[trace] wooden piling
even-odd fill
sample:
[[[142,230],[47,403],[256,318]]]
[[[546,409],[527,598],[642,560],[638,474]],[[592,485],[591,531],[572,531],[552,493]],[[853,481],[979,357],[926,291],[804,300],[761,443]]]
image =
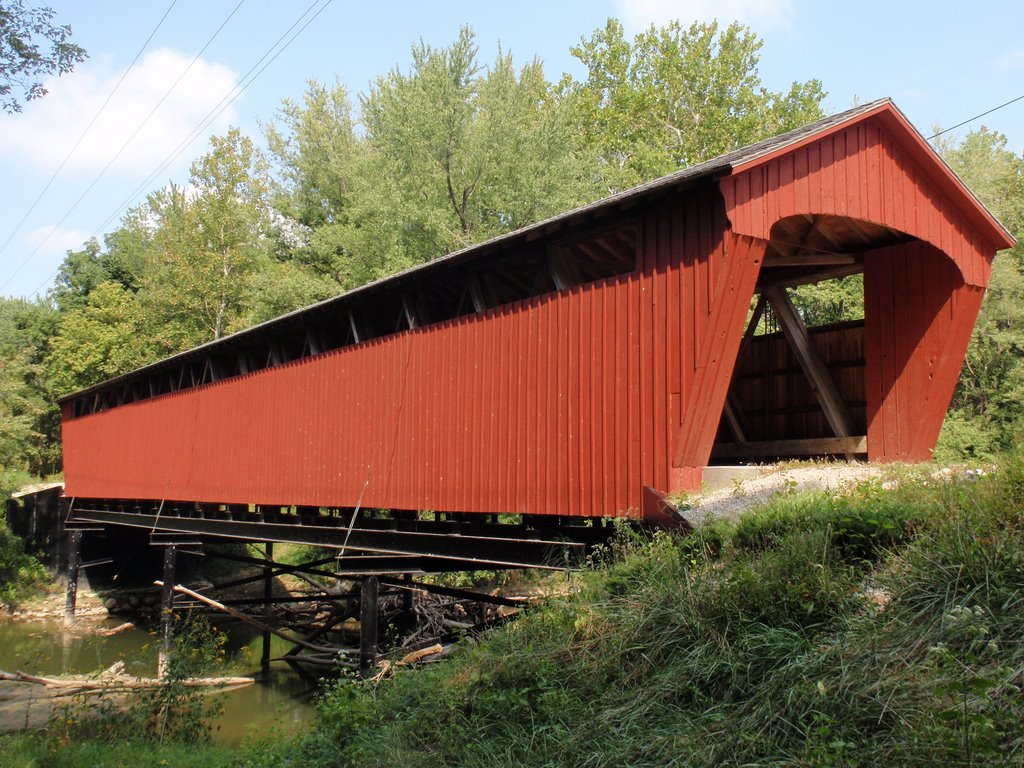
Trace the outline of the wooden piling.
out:
[[[72,530],[68,536],[68,563],[66,596],[64,620],[65,625],[69,626],[74,622],[76,609],[82,535],[82,530]]]
[[[171,650],[171,645],[173,625],[173,611],[176,553],[176,545],[166,545],[164,553],[161,613],[160,622],[160,632],[161,640],[158,663],[158,677],[165,678],[168,672],[169,658]]]
[[[263,599],[264,621],[269,621],[271,608],[273,580],[273,563],[274,547],[273,542],[266,542],[265,547],[265,555],[267,563],[263,570]],[[265,628],[262,633],[262,645],[261,668],[264,673],[269,671],[271,655],[271,633]]]
[[[379,581],[377,576],[369,576],[362,581],[359,622],[360,628],[359,674],[366,677],[376,665]]]

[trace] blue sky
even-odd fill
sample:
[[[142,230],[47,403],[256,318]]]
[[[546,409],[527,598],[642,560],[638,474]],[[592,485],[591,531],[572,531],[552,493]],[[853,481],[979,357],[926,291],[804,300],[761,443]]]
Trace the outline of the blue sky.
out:
[[[523,0],[513,3],[462,2],[361,2],[317,0],[319,15],[232,104],[173,159],[182,142],[263,57],[310,6],[313,0],[245,0],[194,64],[188,65],[239,3],[234,0],[160,0],[28,0],[53,7],[60,22],[72,25],[75,41],[87,49],[91,57],[73,73],[49,84],[50,95],[27,105],[21,115],[0,115],[0,268],[0,295],[30,296],[47,289],[66,250],[114,229],[126,206],[171,181],[186,183],[190,162],[206,150],[209,136],[235,126],[262,142],[261,124],[270,121],[283,98],[300,99],[307,79],[344,83],[354,97],[393,66],[408,68],[410,46],[420,39],[439,47],[453,41],[464,23],[473,27],[484,63],[493,57],[499,44],[520,62],[539,56],[551,81],[564,72],[583,75],[568,49],[614,15],[632,32],[672,19],[742,21],[763,38],[760,71],[765,86],[782,91],[793,81],[818,77],[828,92],[828,111],[842,110],[855,102],[890,96],[926,136],[934,126],[948,127],[1024,94],[1024,2],[1007,0],[971,3],[861,0],[855,3],[826,0]],[[1012,151],[1024,151],[1024,99],[956,131],[957,136],[982,124],[1007,135]],[[75,152],[67,156],[168,7],[166,20]],[[33,204],[64,159],[67,163],[37,203]]]

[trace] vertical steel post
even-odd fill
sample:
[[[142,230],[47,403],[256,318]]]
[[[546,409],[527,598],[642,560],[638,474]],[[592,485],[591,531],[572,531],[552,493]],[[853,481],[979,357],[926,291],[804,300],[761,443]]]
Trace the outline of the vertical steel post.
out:
[[[360,634],[359,673],[365,677],[376,664],[376,652],[377,638],[379,581],[377,576],[368,576],[362,582],[360,606]]]
[[[163,678],[167,675],[171,648],[173,621],[173,609],[175,574],[176,556],[176,546],[172,544],[165,547],[163,565],[163,577],[160,628],[161,642],[158,663],[158,677]]]
[[[274,547],[273,542],[266,542],[265,547],[265,555],[267,563],[264,567],[263,595],[264,599],[264,621],[268,622],[270,616],[273,581],[273,563]],[[264,673],[269,671],[271,652],[271,635],[269,631],[264,630],[262,634],[262,647],[261,668]]]
[[[69,626],[74,622],[77,599],[81,543],[83,532],[79,530],[72,530],[68,537],[68,564],[66,598],[64,620],[65,625]]]

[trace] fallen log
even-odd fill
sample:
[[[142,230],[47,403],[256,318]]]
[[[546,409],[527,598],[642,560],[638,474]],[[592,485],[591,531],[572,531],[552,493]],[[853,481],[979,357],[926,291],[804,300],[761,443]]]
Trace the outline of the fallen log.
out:
[[[441,654],[444,648],[441,644],[437,644],[414,651],[407,654],[394,664],[397,667],[413,664],[428,656],[437,654]]]
[[[126,622],[109,629],[99,629],[95,630],[90,634],[100,637],[110,637],[125,631],[135,628],[135,624],[130,622]]]
[[[192,590],[180,585],[176,585],[172,588],[177,591],[225,613],[242,622],[250,625],[260,630],[282,638],[291,643],[316,651],[330,650],[294,637],[252,617]],[[154,581],[155,585],[162,587],[163,581]]]
[[[94,677],[78,676],[44,677],[29,674],[18,670],[13,673],[0,670],[0,681],[5,681],[41,685],[58,695],[69,695],[73,692],[109,692],[115,690],[128,690],[158,688],[167,682],[156,678],[133,677],[123,672],[123,664],[119,662],[111,668]],[[255,679],[250,677],[213,677],[209,678],[185,678],[175,682],[187,687],[217,688],[221,689],[241,687],[255,683]]]

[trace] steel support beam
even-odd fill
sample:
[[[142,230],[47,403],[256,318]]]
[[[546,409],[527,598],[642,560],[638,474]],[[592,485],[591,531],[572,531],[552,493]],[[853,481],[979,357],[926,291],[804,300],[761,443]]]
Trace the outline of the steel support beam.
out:
[[[565,570],[565,554],[571,561],[584,556],[586,546],[579,542],[531,538],[497,537],[354,528],[349,530],[340,524],[336,526],[321,526],[197,518],[184,518],[153,514],[79,508],[75,510],[75,520],[262,542],[286,542],[349,549],[386,555],[439,557],[463,560],[476,568],[539,568],[553,570]]]

